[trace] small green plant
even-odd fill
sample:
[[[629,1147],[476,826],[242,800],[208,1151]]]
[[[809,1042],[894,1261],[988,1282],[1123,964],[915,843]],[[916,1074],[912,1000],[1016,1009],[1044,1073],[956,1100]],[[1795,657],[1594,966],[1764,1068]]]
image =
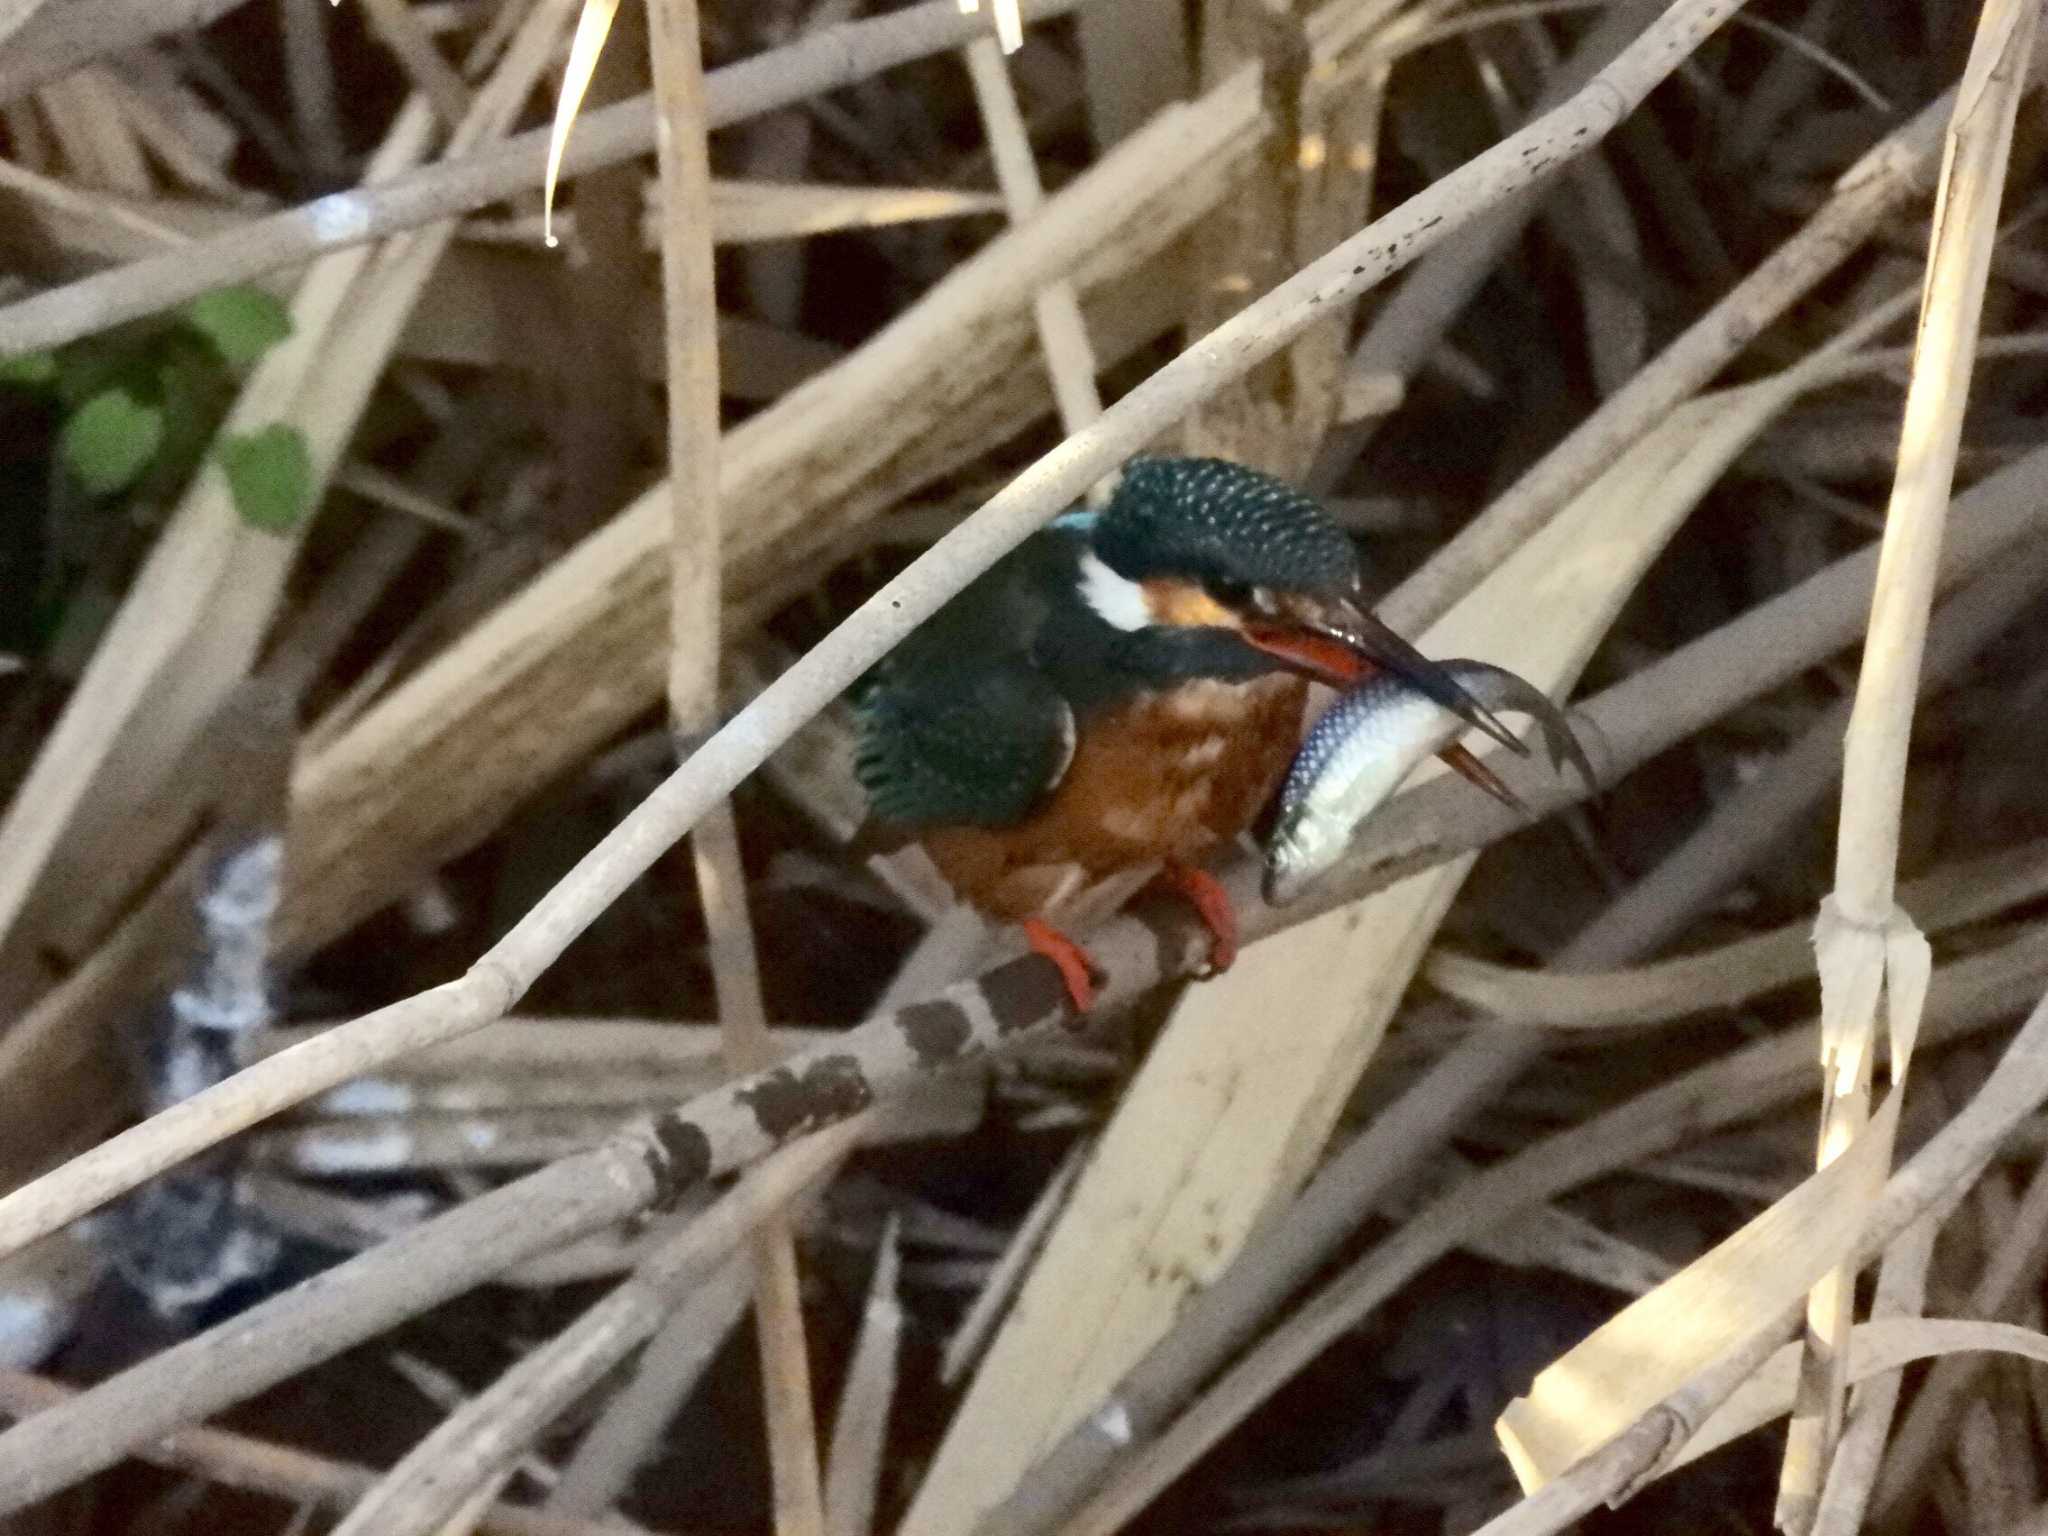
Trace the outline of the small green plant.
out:
[[[78,492],[94,502],[125,496],[142,503],[166,503],[197,467],[243,375],[292,331],[289,311],[259,287],[231,287],[202,295],[168,316],[49,352],[27,354],[0,363],[0,385],[53,395],[62,417],[54,464],[64,483],[53,488],[53,501]],[[295,461],[273,448],[261,462],[279,463],[287,477],[281,485],[258,485],[262,474],[229,473],[237,507],[253,525],[275,530],[295,524],[297,515],[280,522],[281,500],[294,489],[304,496],[310,477],[290,474]]]
[[[304,434],[282,423],[226,439],[218,450],[240,516],[253,526],[277,533],[290,532],[302,518],[310,501],[312,466]]]
[[[289,310],[260,287],[231,287],[208,293],[170,313],[64,346],[0,361],[0,416],[12,447],[5,468],[20,492],[1,518],[6,548],[0,551],[0,606],[14,621],[0,626],[0,649],[40,650],[60,626],[80,623],[80,604],[110,599],[148,534],[213,449],[238,513],[252,527],[279,534],[298,526],[310,505],[312,473],[304,435],[283,423],[218,441],[221,423],[248,371],[292,332]]]

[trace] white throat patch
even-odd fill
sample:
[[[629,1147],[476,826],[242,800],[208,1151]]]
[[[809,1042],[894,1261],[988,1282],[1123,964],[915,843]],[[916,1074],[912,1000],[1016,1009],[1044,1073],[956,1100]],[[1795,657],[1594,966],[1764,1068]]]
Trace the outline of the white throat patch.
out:
[[[1105,622],[1117,629],[1128,632],[1150,627],[1155,620],[1145,593],[1141,585],[1118,574],[1092,551],[1084,551],[1080,560],[1081,590],[1084,601]]]

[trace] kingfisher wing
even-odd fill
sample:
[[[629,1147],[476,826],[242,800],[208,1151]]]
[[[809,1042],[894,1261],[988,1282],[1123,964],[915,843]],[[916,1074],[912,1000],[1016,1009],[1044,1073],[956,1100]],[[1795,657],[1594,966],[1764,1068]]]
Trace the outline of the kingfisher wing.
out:
[[[1040,533],[971,585],[910,637],[878,669],[856,701],[862,727],[856,770],[878,819],[904,827],[1012,824],[1026,817],[1058,783],[1072,754],[1075,728],[1071,703],[1035,661],[1036,644],[1062,580],[1072,586],[1072,554],[1060,536]]]
[[[1024,819],[1058,783],[1073,753],[1074,719],[1067,701],[1022,658],[1006,657],[907,677],[903,668],[879,680],[861,704],[862,734],[855,768],[877,818],[906,827],[964,824],[1002,827]]]

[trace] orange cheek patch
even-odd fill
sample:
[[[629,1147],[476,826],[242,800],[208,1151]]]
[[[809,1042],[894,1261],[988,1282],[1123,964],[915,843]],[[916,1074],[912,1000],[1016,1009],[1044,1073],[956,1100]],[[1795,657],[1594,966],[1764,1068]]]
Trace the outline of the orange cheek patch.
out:
[[[1240,628],[1242,622],[1234,612],[1217,601],[1198,585],[1170,580],[1150,580],[1141,584],[1149,608],[1158,623],[1175,626]]]

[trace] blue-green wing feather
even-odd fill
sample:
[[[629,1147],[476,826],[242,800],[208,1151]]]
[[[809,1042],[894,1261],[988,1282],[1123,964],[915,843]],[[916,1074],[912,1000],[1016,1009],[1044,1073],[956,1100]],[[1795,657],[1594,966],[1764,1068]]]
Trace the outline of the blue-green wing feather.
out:
[[[1028,816],[1057,783],[1072,752],[1075,717],[1068,701],[1035,658],[1035,646],[1061,584],[1072,589],[1072,536],[1041,533],[973,584],[904,642],[877,670],[856,702],[862,724],[856,771],[878,819],[904,827],[956,824],[1003,826]]]
[[[964,676],[959,671],[940,689],[899,682],[878,685],[864,702],[857,772],[877,817],[904,826],[959,824],[1002,826],[1024,819],[1058,781],[1072,749],[1071,713],[1053,687],[1019,663],[1011,662],[981,667]]]

